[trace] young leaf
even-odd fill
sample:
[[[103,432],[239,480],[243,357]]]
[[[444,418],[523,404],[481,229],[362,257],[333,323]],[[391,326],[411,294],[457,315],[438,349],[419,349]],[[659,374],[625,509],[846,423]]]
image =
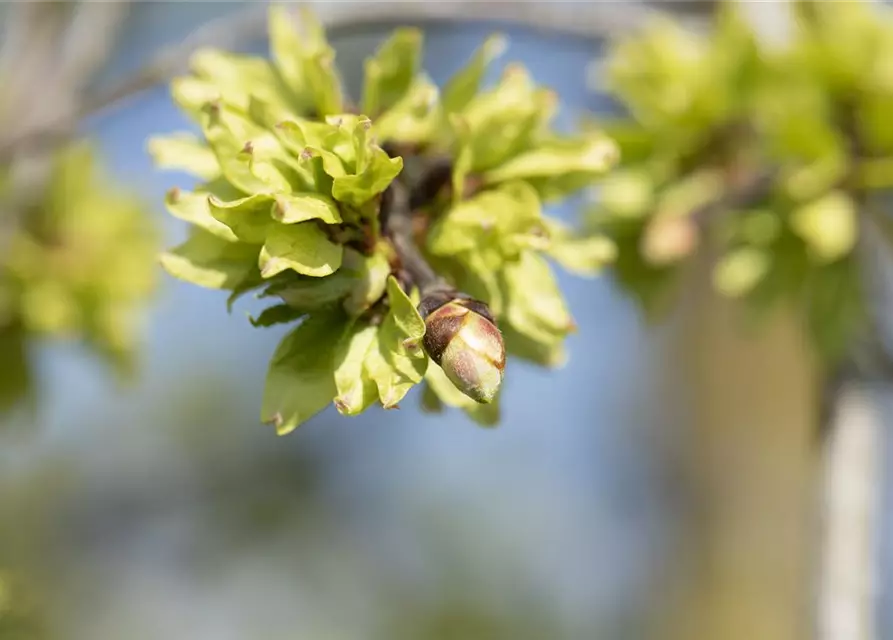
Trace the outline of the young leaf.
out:
[[[161,169],[173,170],[186,172],[206,180],[213,180],[220,176],[220,167],[212,150],[197,137],[190,133],[174,133],[166,136],[155,136],[149,139],[147,146],[156,166]]]
[[[427,75],[419,75],[414,80],[402,99],[375,120],[375,130],[381,140],[407,144],[423,144],[433,142],[443,127],[442,111],[438,102],[439,92],[437,87]]]
[[[272,213],[273,218],[284,224],[292,224],[315,219],[327,224],[336,224],[343,221],[337,205],[331,198],[320,194],[302,193],[289,195],[279,195],[275,197],[275,203]]]
[[[341,266],[343,247],[332,242],[315,222],[285,225],[277,223],[270,227],[264,244],[261,249],[258,264],[264,277],[268,278],[289,269],[301,274],[317,277],[327,276],[333,273]]]
[[[338,201],[356,207],[360,207],[385,190],[401,171],[403,167],[403,161],[401,157],[390,158],[382,149],[375,147],[370,152],[369,164],[364,172],[358,175],[346,175],[334,178],[332,192],[333,197]]]
[[[266,327],[273,326],[277,324],[285,324],[293,322],[305,316],[306,312],[285,304],[268,307],[256,318],[249,316],[249,320],[254,327]]]
[[[269,10],[271,52],[277,68],[288,86],[297,94],[307,93],[310,97],[313,108],[321,116],[340,113],[343,111],[341,81],[334,67],[334,52],[327,42],[323,28],[311,11],[302,9],[299,22],[288,9],[275,3]]]
[[[269,107],[283,114],[290,113],[293,107],[271,64],[263,58],[225,52],[214,49],[200,49],[194,53],[190,61],[190,67],[198,78],[211,84],[217,92],[221,101],[243,112],[248,112],[249,100],[253,97],[262,101]]]
[[[348,248],[345,248],[341,267],[334,274],[322,278],[303,276],[297,276],[268,287],[262,297],[277,296],[295,308],[311,311],[341,303],[349,316],[356,317],[381,298],[385,291],[386,281],[390,271],[390,266],[386,258],[378,254],[368,257],[362,255]]]
[[[213,195],[208,196],[208,204],[211,215],[217,220],[228,227],[238,239],[246,243],[259,245],[264,243],[269,229],[275,224],[271,215],[273,204],[272,196],[265,194],[255,194],[228,202],[219,200]]]
[[[321,313],[308,318],[282,340],[273,355],[266,378],[261,413],[261,422],[272,423],[279,435],[285,435],[326,407],[332,400],[337,392],[334,376],[339,343],[350,326],[342,313]]]
[[[259,247],[239,242],[235,243],[224,240],[198,227],[194,227],[188,240],[182,244],[161,256],[161,264],[172,276],[206,288],[223,289],[232,289],[252,275],[257,269],[256,265]]]
[[[547,219],[547,225],[549,230],[550,242],[549,246],[546,250],[547,254],[567,271],[579,276],[591,276],[598,273],[616,257],[617,251],[616,245],[607,236],[600,234],[585,235],[579,232],[574,232],[557,220]]]
[[[391,306],[377,334],[376,344],[372,346],[364,362],[364,368],[367,374],[375,383],[382,403],[385,408],[394,408],[406,394],[410,388],[422,380],[428,365],[428,358],[422,347],[421,341],[425,331],[425,324],[409,297],[405,294],[394,277],[389,277],[387,287],[388,296]]]
[[[555,138],[515,157],[500,165],[483,173],[484,181],[489,184],[518,179],[533,179],[566,178],[568,174],[584,174],[584,178],[591,180],[609,170],[618,158],[619,152],[615,143],[604,137],[594,137],[585,139]]]
[[[358,415],[378,399],[377,386],[364,370],[364,362],[370,350],[376,343],[378,328],[361,323],[356,323],[342,341],[336,356],[336,368],[334,376],[337,395],[334,400],[335,407],[342,415]]]
[[[422,32],[415,28],[397,28],[391,36],[365,64],[365,80],[362,101],[362,111],[372,117],[376,117],[389,109],[401,99],[408,90],[418,71],[422,42]]]
[[[505,318],[519,333],[545,345],[553,345],[562,341],[565,336],[574,329],[574,324],[548,263],[532,251],[524,251],[516,262],[506,263],[503,275],[503,283],[506,306]]]
[[[226,241],[237,242],[238,239],[231,229],[211,215],[209,201],[209,194],[204,192],[185,192],[173,187],[165,196],[165,204],[168,211],[175,217],[197,226]]]
[[[521,250],[528,248],[544,248],[548,246],[548,233],[541,211],[538,196],[530,186],[523,182],[514,182],[481,193],[452,207],[447,213],[439,217],[429,230],[428,249],[435,255],[454,255],[491,247],[498,249],[501,254],[508,258],[516,257]]]
[[[462,111],[478,91],[488,66],[492,61],[502,55],[507,47],[507,40],[502,34],[493,34],[484,41],[483,45],[475,52],[467,65],[453,76],[446,84],[443,94],[442,103],[446,112],[451,113]]]

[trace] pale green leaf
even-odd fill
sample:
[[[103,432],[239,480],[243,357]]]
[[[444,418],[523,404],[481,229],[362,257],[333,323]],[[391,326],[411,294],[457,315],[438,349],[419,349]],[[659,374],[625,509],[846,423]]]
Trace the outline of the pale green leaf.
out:
[[[343,338],[336,356],[336,368],[334,377],[337,394],[334,401],[337,410],[344,415],[358,415],[378,399],[377,386],[364,370],[364,362],[370,350],[376,343],[378,328],[361,323],[356,323],[348,334]]]
[[[274,425],[278,434],[283,435],[292,431],[298,426],[324,409],[332,400],[337,392],[334,378],[335,360],[341,340],[349,326],[344,316],[337,313],[312,315],[282,340],[273,355],[266,378],[261,413],[261,422]]]
[[[415,306],[393,277],[389,277],[387,288],[390,308],[377,334],[377,342],[370,350],[364,362],[364,368],[368,376],[375,382],[381,402],[385,408],[394,408],[412,387],[423,379],[429,361],[421,343],[425,330],[425,325]]]
[[[575,233],[565,225],[556,220],[548,219],[547,223],[549,231],[550,243],[546,253],[566,270],[580,276],[590,276],[598,273],[606,265],[613,261],[617,254],[617,247],[607,236],[599,234],[589,234]]]
[[[305,193],[299,193],[290,195],[276,195],[275,200],[275,205],[273,209],[273,218],[284,224],[292,224],[316,219],[328,224],[335,224],[343,222],[337,204],[330,198],[321,194]]]
[[[269,61],[260,57],[227,52],[216,49],[205,48],[195,52],[190,61],[190,67],[198,78],[207,82],[218,92],[221,101],[243,112],[247,112],[251,98],[259,100],[283,117],[293,112],[291,98]]]
[[[442,130],[443,126],[442,112],[439,103],[439,90],[429,77],[422,74],[415,78],[404,97],[375,120],[375,130],[380,140],[408,144],[422,144],[432,142]]]
[[[487,38],[483,44],[473,55],[469,62],[447,82],[444,89],[442,103],[445,109],[449,113],[460,111],[465,108],[478,91],[482,82],[489,64],[503,53],[507,47],[507,39],[501,34],[493,34]]]
[[[171,84],[171,97],[176,105],[195,122],[202,122],[207,105],[221,100],[221,91],[209,81],[192,76],[182,76],[172,79]]]
[[[165,199],[166,209],[175,217],[198,226],[224,240],[236,242],[238,239],[231,229],[211,215],[208,199],[210,194],[203,192],[186,192],[174,187],[166,193]]]
[[[519,260],[506,263],[502,276],[506,308],[504,318],[520,333],[545,345],[552,345],[562,341],[567,334],[574,330],[575,326],[551,269],[547,261],[530,250],[521,253]]]
[[[483,177],[487,183],[495,183],[518,179],[534,179],[565,178],[570,174],[583,174],[591,179],[604,173],[613,166],[619,156],[619,150],[614,142],[604,137],[589,137],[577,139],[553,139],[538,145],[531,149],[484,173]]]
[[[295,16],[289,9],[281,5],[271,5],[269,12],[271,53],[278,69],[284,80],[296,94],[309,96],[309,101],[317,115],[322,116],[339,113],[343,110],[341,81],[334,66],[334,51],[327,42],[324,29],[313,13],[307,8],[302,7],[299,16]]]
[[[330,240],[322,229],[314,222],[284,225],[276,223],[270,228],[260,253],[258,265],[264,278],[269,278],[290,268],[300,274],[318,277],[330,275],[340,267],[342,260],[343,248]]]
[[[372,58],[368,59],[365,64],[365,80],[361,105],[364,112],[373,118],[388,110],[404,96],[418,71],[421,55],[422,33],[418,28],[397,28],[388,40],[384,42]]]
[[[360,207],[385,190],[402,170],[403,166],[403,161],[401,157],[390,158],[381,148],[373,147],[370,151],[370,156],[368,165],[363,173],[358,175],[346,175],[334,178],[332,194],[337,201],[356,207]]]
[[[228,227],[239,240],[252,244],[260,245],[264,243],[269,229],[275,224],[271,214],[273,206],[273,197],[265,194],[256,194],[230,201],[221,201],[213,195],[208,196],[208,204],[211,215],[217,220]]]
[[[345,311],[352,317],[358,316],[383,296],[390,267],[385,256],[377,253],[367,257],[349,248],[345,248],[341,267],[334,274],[322,278],[305,276],[296,276],[285,281],[267,287],[262,297],[277,296],[295,308],[311,311],[341,303]]]
[[[155,136],[149,139],[147,146],[156,166],[161,169],[181,171],[197,176],[206,180],[212,180],[220,176],[220,167],[212,150],[194,134],[182,132],[170,134],[166,136]]]
[[[243,243],[236,243],[224,240],[198,227],[193,227],[190,237],[187,241],[161,256],[161,264],[172,276],[206,288],[223,289],[232,289],[257,271],[257,259],[259,247]]]
[[[545,249],[548,245],[548,234],[537,194],[529,185],[523,182],[511,182],[494,189],[485,191],[469,199],[460,202],[438,218],[430,229],[428,237],[428,248],[434,255],[454,255],[491,247],[496,248],[505,256],[511,258],[517,256],[520,251],[529,248]]]

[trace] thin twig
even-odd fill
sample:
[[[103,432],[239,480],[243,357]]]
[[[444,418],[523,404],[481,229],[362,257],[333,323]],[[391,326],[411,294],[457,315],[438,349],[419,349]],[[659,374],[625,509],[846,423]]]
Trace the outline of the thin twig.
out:
[[[401,268],[406,271],[412,281],[419,289],[422,297],[432,290],[442,288],[445,284],[426,261],[418,249],[413,236],[413,212],[410,206],[410,189],[397,179],[388,188],[383,195],[381,207],[381,217],[384,230],[399,258]]]

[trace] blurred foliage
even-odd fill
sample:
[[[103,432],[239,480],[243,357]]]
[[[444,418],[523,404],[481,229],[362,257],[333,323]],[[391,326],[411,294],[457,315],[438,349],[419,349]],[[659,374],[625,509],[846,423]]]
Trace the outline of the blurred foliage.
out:
[[[606,85],[629,115],[594,123],[620,144],[622,163],[602,188],[599,201],[589,216],[593,228],[613,238],[619,252],[611,273],[651,316],[667,309],[683,271],[699,256],[711,260],[714,288],[723,295],[744,300],[747,309],[759,314],[779,303],[792,305],[800,312],[817,351],[828,364],[841,358],[866,319],[863,277],[856,249],[861,234],[875,234],[889,225],[885,214],[870,209],[873,195],[893,185],[893,20],[890,9],[866,2],[795,2],[792,34],[780,46],[769,46],[759,40],[733,2],[720,5],[711,33],[697,34],[664,17],[615,42],[604,65]]]
[[[613,245],[601,236],[582,237],[543,215],[541,204],[562,199],[606,171],[617,156],[614,144],[597,132],[572,137],[560,136],[549,127],[557,105],[553,92],[536,86],[524,68],[512,65],[494,88],[481,88],[487,64],[504,50],[503,38],[492,36],[440,91],[420,68],[422,35],[418,29],[398,28],[367,63],[360,104],[349,104],[321,25],[306,10],[299,21],[283,6],[270,7],[270,59],[202,49],[192,57],[191,73],[172,82],[173,99],[201,131],[201,136],[185,132],[152,139],[148,146],[159,167],[187,171],[202,180],[191,192],[171,189],[166,200],[170,214],[191,224],[189,240],[163,255],[163,264],[171,275],[204,287],[231,290],[230,303],[246,292],[280,300],[251,321],[256,327],[298,322],[272,357],[260,417],[285,434],[333,402],[341,414],[354,415],[377,403],[393,409],[418,382],[427,382],[425,407],[459,406],[484,425],[498,420],[498,409],[475,402],[456,389],[420,347],[426,328],[417,309],[422,284],[409,277],[391,237],[382,230],[391,186],[401,184],[411,193],[409,207],[423,223],[415,240],[439,276],[460,291],[486,303],[505,334],[508,352],[547,365],[560,363],[563,340],[574,327],[548,258],[577,273],[591,273],[612,257]]]
[[[223,371],[212,361],[203,361],[170,378],[155,392],[103,406],[88,416],[73,416],[72,430],[84,446],[76,447],[65,441],[11,444],[11,454],[31,458],[26,465],[0,465],[0,584],[0,640],[169,637],[160,631],[197,638],[217,638],[222,627],[233,637],[358,638],[373,640],[539,640],[543,638],[635,637],[594,627],[603,618],[568,611],[568,594],[554,592],[554,574],[529,558],[542,538],[520,534],[506,541],[506,528],[537,529],[542,517],[556,518],[546,499],[515,492],[494,505],[485,494],[471,496],[376,475],[371,487],[357,487],[357,464],[369,463],[368,450],[383,434],[356,434],[350,441],[306,438],[284,443],[267,433],[243,428],[254,411],[251,396],[234,371]],[[271,615],[270,601],[286,607]],[[196,617],[217,619],[217,624],[201,624]],[[578,518],[572,508],[563,517]]]
[[[4,226],[3,248],[0,257],[0,375],[0,411],[27,399],[34,400],[34,388],[29,348],[36,339],[80,339],[124,377],[134,372],[136,313],[155,287],[155,257],[160,239],[140,201],[114,184],[99,168],[94,150],[87,143],[70,145],[52,153],[47,180],[38,188],[21,189],[8,173],[0,194],[8,216],[0,221]]]

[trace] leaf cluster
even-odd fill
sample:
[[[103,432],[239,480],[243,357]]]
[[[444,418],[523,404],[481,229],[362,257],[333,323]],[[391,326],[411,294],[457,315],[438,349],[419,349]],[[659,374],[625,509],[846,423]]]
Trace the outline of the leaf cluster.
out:
[[[120,375],[131,375],[135,361],[137,315],[143,302],[153,293],[156,280],[155,258],[161,240],[139,198],[115,186],[98,164],[95,151],[86,142],[63,147],[53,154],[45,189],[29,193],[23,203],[14,188],[10,171],[6,172],[0,195],[10,211],[16,208],[20,219],[9,231],[0,260],[0,362],[0,407],[6,408],[32,394],[31,366],[28,350],[31,340],[43,338],[81,340],[107,361]]]
[[[790,37],[778,47],[760,41],[732,2],[722,5],[710,34],[695,34],[666,19],[658,19],[634,35],[615,42],[604,65],[607,87],[628,113],[624,117],[596,123],[619,143],[623,163],[601,188],[599,202],[591,213],[592,226],[615,240],[619,253],[612,270],[618,281],[652,314],[665,309],[686,266],[692,264],[699,248],[709,247],[714,289],[725,295],[745,300],[748,309],[759,313],[780,303],[797,307],[819,353],[830,362],[841,356],[865,317],[863,283],[855,250],[860,235],[889,224],[884,215],[872,210],[873,196],[893,184],[893,18],[889,10],[861,2],[797,2]]]
[[[297,19],[288,9],[274,4],[269,15],[270,59],[210,50],[199,51],[192,59],[190,73],[172,82],[172,97],[199,130],[154,138],[149,147],[159,167],[187,171],[201,180],[193,190],[171,189],[166,202],[170,214],[191,224],[188,240],[163,255],[163,265],[171,275],[197,285],[230,291],[230,303],[246,291],[276,302],[251,321],[257,326],[296,323],[272,355],[260,417],[285,434],[333,402],[342,415],[356,415],[375,403],[393,409],[416,383],[426,382],[425,407],[459,406],[485,425],[496,422],[498,408],[478,405],[456,389],[420,346],[426,327],[417,309],[422,284],[409,277],[384,224],[388,215],[412,214],[417,248],[442,281],[488,304],[504,334],[509,352],[548,365],[561,360],[561,344],[574,325],[548,262],[549,257],[575,272],[591,272],[612,256],[613,246],[601,236],[582,237],[542,213],[543,204],[562,199],[603,173],[616,159],[616,147],[598,131],[573,137],[557,135],[549,125],[557,107],[554,93],[536,85],[523,67],[511,66],[493,88],[483,86],[488,65],[505,48],[501,36],[490,37],[440,90],[421,68],[423,34],[415,28],[398,28],[366,63],[360,102],[348,101],[323,28],[307,10]],[[388,214],[388,190],[398,183],[411,194],[411,211]]]

